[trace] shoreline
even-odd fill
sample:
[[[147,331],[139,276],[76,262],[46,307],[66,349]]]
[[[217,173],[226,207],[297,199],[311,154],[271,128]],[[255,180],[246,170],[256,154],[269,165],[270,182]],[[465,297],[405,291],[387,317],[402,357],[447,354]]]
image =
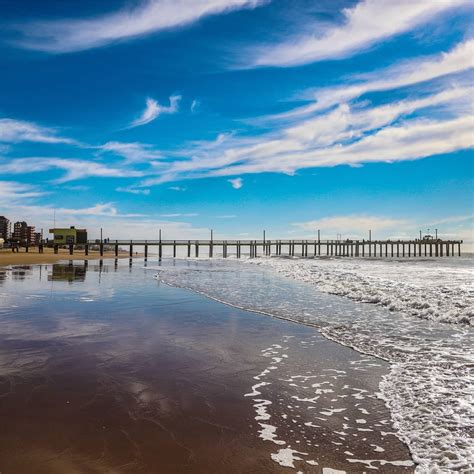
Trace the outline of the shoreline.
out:
[[[377,396],[379,379],[387,373],[388,364],[327,339],[315,329],[294,322],[261,317],[257,314],[220,303],[186,289],[160,284],[149,275],[142,279],[143,269],[133,266],[135,286],[130,287],[130,270],[124,261],[101,274],[92,267],[70,279],[64,272],[50,270],[45,280],[35,265],[22,276],[4,279],[4,289],[14,288],[14,310],[3,313],[0,338],[4,343],[7,364],[1,366],[0,378],[22,377],[22,398],[14,394],[5,383],[0,414],[7,428],[17,426],[15,439],[4,437],[0,451],[0,466],[25,473],[27,465],[46,466],[54,473],[73,472],[78,468],[110,469],[118,464],[133,466],[135,472],[166,470],[170,472],[207,472],[217,465],[229,472],[302,472],[313,473],[339,470],[350,471],[380,467],[396,472],[413,472],[414,465],[406,445],[397,438],[391,426],[389,410]],[[55,415],[53,420],[43,415],[50,399],[54,400]],[[107,443],[108,455],[97,465],[101,443]],[[42,314],[42,323],[23,318],[32,311]],[[40,428],[47,436],[39,438],[27,434]],[[65,318],[63,309],[73,302],[75,310]],[[50,281],[55,281],[53,300],[42,297],[51,293]],[[117,296],[111,300],[108,293],[112,288]],[[130,319],[130,311],[141,316]]]
[[[39,253],[36,247],[30,248],[28,252],[21,248],[19,253],[13,252],[9,249],[0,249],[0,267],[15,265],[25,265],[44,264],[55,263],[66,260],[79,261],[90,260],[113,259],[119,259],[130,258],[128,252],[120,252],[117,257],[113,251],[104,252],[104,256],[100,256],[98,251],[89,251],[89,255],[85,255],[84,250],[75,250],[73,255],[70,255],[68,249],[59,249],[59,253],[55,255],[52,248],[45,247],[43,253]],[[138,258],[143,256],[140,253],[131,258]]]

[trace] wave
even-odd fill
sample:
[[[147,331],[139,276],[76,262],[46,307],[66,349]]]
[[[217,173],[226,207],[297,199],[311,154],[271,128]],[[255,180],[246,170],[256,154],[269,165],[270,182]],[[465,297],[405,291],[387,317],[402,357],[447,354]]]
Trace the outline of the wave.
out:
[[[279,259],[259,259],[257,265],[246,265],[232,261],[203,261],[187,262],[186,266],[160,267],[156,277],[169,284],[194,290],[214,299],[243,309],[270,315],[317,327],[325,337],[365,353],[390,361],[391,369],[380,385],[380,395],[391,410],[393,423],[398,435],[409,447],[420,472],[468,471],[474,468],[474,442],[469,433],[474,423],[474,405],[469,395],[474,380],[469,370],[474,364],[472,349],[474,345],[474,331],[460,318],[455,316],[456,324],[443,324],[440,317],[425,318],[419,313],[406,310],[415,292],[407,289],[399,310],[382,304],[368,305],[350,295],[365,288],[370,280],[375,282],[380,293],[392,291],[403,292],[397,285],[397,279],[404,282],[405,286],[422,290],[423,286],[433,289],[434,270],[427,276],[422,274],[423,264],[415,263],[416,269],[395,262],[395,269],[387,270],[388,263],[377,263],[369,273],[365,268],[368,263],[348,262],[324,262],[323,270],[318,270],[314,261]],[[438,282],[438,286],[445,288],[444,294],[457,294],[464,304],[469,296],[466,272],[462,270],[453,285],[453,280]],[[334,292],[334,288],[343,286],[345,281],[348,288],[344,294]],[[445,299],[438,296],[439,306],[449,304],[449,297]],[[365,281],[360,281],[355,274],[366,270]],[[451,314],[466,313],[466,305]],[[387,285],[387,275],[391,275],[393,285]],[[453,270],[440,270],[445,275]],[[428,304],[434,305],[434,295]],[[321,281],[326,283],[321,291]]]

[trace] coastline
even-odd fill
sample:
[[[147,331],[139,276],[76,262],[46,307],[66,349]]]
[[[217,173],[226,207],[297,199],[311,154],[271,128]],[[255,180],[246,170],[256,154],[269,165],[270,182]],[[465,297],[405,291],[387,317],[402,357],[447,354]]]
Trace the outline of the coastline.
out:
[[[119,252],[118,256],[115,256],[115,253],[110,251],[103,253],[105,254],[101,257],[97,251],[90,251],[88,256],[83,250],[75,250],[73,255],[70,255],[68,249],[59,249],[58,254],[54,254],[53,249],[45,247],[43,253],[39,253],[37,247],[29,248],[29,252],[25,252],[23,248],[18,253],[10,251],[12,249],[0,249],[0,267],[12,265],[24,265],[41,264],[54,263],[65,260],[74,261],[93,260],[117,258],[121,259],[126,258],[130,258],[127,252]],[[132,257],[134,258],[141,257],[141,253]]]
[[[2,303],[0,340],[2,348],[0,418],[5,429],[0,439],[0,467],[17,472],[31,472],[31,465],[48,467],[48,472],[66,473],[89,469],[104,470],[126,465],[135,472],[211,472],[216,469],[227,472],[331,472],[335,469],[350,472],[376,467],[394,472],[410,472],[414,469],[407,447],[394,435],[387,406],[377,395],[379,380],[388,372],[388,364],[323,338],[314,328],[233,308],[180,288],[159,284],[145,267],[118,262],[118,267],[105,262],[101,275],[99,266],[93,265],[70,278],[60,270],[68,265],[56,264],[46,269],[48,278],[41,277],[40,266],[34,265],[25,272],[11,268],[1,287],[8,299]],[[11,390],[8,380],[21,379],[21,394]],[[104,445],[108,446],[106,456],[99,456]],[[43,314],[41,318],[30,319],[29,314]],[[41,429],[42,437],[34,436]]]
[[[450,287],[444,287],[440,295],[446,297],[445,304],[451,301],[452,307],[446,307],[450,314],[455,315],[463,308],[468,311],[472,300],[468,288],[472,271],[471,260],[431,260],[428,266],[422,261],[378,261],[336,260],[324,263],[336,265],[334,272],[325,272],[323,293],[318,288],[319,273],[304,271],[316,261],[299,259],[281,260],[274,258],[248,262],[253,265],[242,265],[237,261],[199,261],[154,267],[160,280],[201,293],[216,300],[247,310],[319,328],[320,333],[326,338],[360,352],[378,357],[390,363],[390,373],[384,376],[380,388],[380,394],[391,409],[398,436],[406,442],[421,470],[430,468],[465,469],[473,465],[471,442],[468,436],[471,417],[469,400],[465,396],[469,386],[467,370],[474,334],[466,324],[448,324],[424,318],[417,312],[410,314],[378,304],[379,300],[370,298],[352,298],[352,293],[332,291],[336,286],[353,290],[361,271],[365,272],[378,291],[386,290],[386,295],[403,280],[411,291],[405,291],[406,307],[416,302],[419,289],[439,288],[439,274],[456,277],[449,279]],[[278,270],[262,263],[279,261],[286,264]],[[456,408],[456,418],[445,410],[446,404]],[[354,276],[347,266],[356,268],[358,274]],[[450,458],[443,456],[447,448],[452,454]],[[436,293],[427,290],[425,294],[433,294],[436,299]],[[455,303],[459,300],[463,302],[462,307]],[[450,298],[454,290],[457,298]],[[422,310],[428,305],[426,298]],[[455,318],[460,322],[465,318]]]

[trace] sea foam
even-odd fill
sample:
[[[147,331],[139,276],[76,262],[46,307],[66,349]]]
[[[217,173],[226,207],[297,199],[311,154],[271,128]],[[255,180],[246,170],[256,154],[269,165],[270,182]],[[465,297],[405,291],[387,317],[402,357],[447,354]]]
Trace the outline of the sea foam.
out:
[[[377,356],[391,363],[390,373],[382,380],[379,396],[384,399],[392,414],[392,422],[397,434],[409,447],[420,472],[468,471],[474,469],[474,440],[469,434],[474,424],[473,375],[474,358],[471,351],[474,346],[474,332],[469,324],[472,320],[472,260],[458,259],[422,261],[368,261],[352,259],[311,260],[263,258],[252,261],[258,264],[247,265],[230,260],[189,262],[183,267],[161,267],[156,277],[170,284],[191,289],[219,301],[244,309],[314,326],[327,338],[351,347],[361,352]]]

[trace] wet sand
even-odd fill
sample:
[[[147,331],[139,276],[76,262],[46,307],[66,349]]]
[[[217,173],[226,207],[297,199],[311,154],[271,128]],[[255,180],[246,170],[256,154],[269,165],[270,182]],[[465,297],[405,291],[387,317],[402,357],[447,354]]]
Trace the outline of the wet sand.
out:
[[[61,264],[15,268],[0,272],[0,469],[2,473],[38,473],[115,472],[119,473],[194,472],[327,472],[329,468],[359,473],[373,466],[385,472],[411,472],[408,449],[392,433],[389,411],[376,395],[380,379],[387,371],[387,364],[329,341],[312,328],[225,306],[188,291],[165,286],[152,279],[153,272],[122,261],[117,264],[91,262],[87,265]]]
[[[59,249],[58,254],[54,254],[54,250],[51,248],[44,248],[43,254],[39,253],[37,247],[31,247],[27,253],[23,247],[18,253],[10,251],[12,249],[0,249],[0,267],[10,265],[22,265],[41,264],[58,262],[64,260],[97,260],[99,257],[97,251],[90,251],[86,257],[84,250],[75,250],[73,255],[70,255],[68,249]],[[107,258],[125,258],[129,256],[127,252],[120,252],[118,257],[115,257],[115,252],[104,252],[104,259]]]

